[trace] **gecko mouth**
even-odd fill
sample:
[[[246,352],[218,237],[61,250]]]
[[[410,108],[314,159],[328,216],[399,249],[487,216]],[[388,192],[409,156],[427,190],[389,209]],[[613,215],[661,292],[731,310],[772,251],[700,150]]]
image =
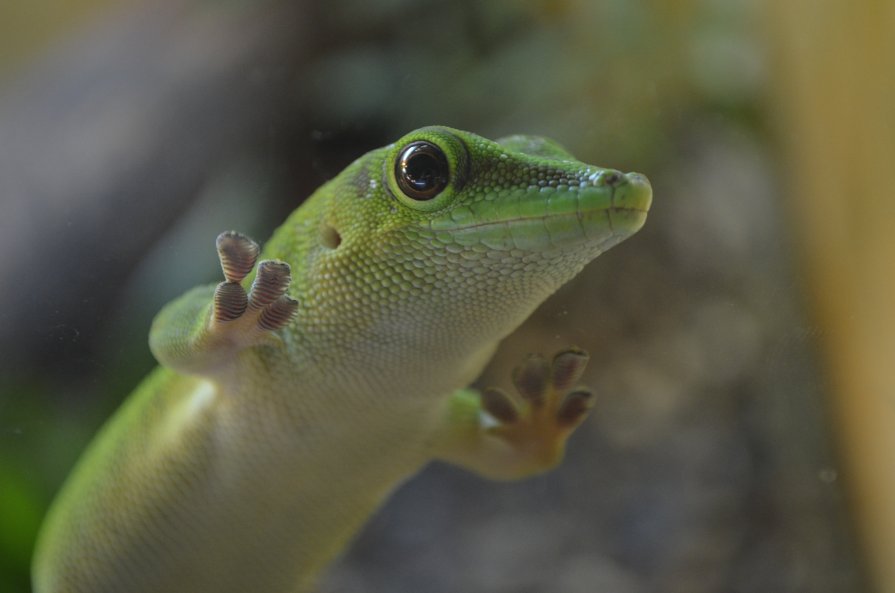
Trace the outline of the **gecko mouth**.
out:
[[[603,251],[638,231],[645,222],[652,198],[651,187],[645,177],[636,172],[625,175],[617,174],[607,183],[567,187],[528,188],[498,199],[481,201],[452,210],[444,216],[431,220],[429,226],[435,234],[445,233],[452,243],[470,247],[479,244],[493,250],[506,250],[515,249],[541,251],[587,243],[598,244]]]

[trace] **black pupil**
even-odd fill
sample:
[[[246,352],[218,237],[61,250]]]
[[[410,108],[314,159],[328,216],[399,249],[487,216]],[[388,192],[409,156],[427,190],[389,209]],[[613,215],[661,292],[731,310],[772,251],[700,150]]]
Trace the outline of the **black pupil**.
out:
[[[404,193],[413,199],[424,200],[432,199],[442,191],[448,182],[449,167],[444,153],[436,146],[427,142],[416,142],[406,147],[398,160],[396,175],[398,183]]]

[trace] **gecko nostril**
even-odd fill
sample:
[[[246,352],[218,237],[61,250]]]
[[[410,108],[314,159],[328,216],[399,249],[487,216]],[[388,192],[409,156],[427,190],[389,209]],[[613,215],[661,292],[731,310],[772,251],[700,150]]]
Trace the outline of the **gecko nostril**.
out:
[[[606,171],[601,177],[601,181],[606,185],[614,187],[620,185],[624,180],[624,176],[620,172],[616,171]]]

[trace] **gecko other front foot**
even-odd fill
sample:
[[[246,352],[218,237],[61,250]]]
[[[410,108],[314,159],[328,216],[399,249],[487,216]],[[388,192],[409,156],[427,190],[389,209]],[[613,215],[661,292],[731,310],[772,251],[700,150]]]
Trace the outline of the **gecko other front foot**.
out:
[[[511,395],[498,388],[489,387],[481,394],[482,408],[497,422],[487,430],[492,435],[505,441],[535,466],[547,469],[559,462],[562,457],[567,439],[587,416],[593,405],[594,397],[592,391],[583,386],[577,385],[590,358],[585,351],[575,348],[570,348],[556,354],[551,362],[539,354],[530,355],[524,363],[513,371],[512,378],[518,395]]]

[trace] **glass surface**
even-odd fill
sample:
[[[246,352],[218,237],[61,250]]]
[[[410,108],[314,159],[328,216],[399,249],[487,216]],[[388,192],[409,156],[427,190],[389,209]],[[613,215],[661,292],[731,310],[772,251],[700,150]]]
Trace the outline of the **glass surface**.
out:
[[[551,353],[574,343],[593,355],[585,379],[599,394],[594,414],[572,439],[564,464],[547,475],[515,483],[490,483],[452,467],[434,463],[396,492],[323,579],[320,592],[650,592],[893,591],[895,576],[885,560],[895,551],[895,481],[889,445],[895,434],[893,235],[893,9],[888,3],[858,2],[868,10],[798,0],[779,7],[738,0],[655,2],[556,0],[497,2],[306,0],[251,2],[62,0],[0,6],[0,425],[0,591],[28,592],[31,546],[44,511],[77,457],[102,422],[155,364],[146,346],[149,323],[160,307],[192,286],[217,280],[214,238],[231,227],[262,240],[317,187],[360,155],[422,125],[445,124],[493,138],[518,132],[554,137],[583,161],[649,176],[655,199],[644,230],[588,266],[505,341],[477,385],[508,385],[509,369],[528,352]]]

